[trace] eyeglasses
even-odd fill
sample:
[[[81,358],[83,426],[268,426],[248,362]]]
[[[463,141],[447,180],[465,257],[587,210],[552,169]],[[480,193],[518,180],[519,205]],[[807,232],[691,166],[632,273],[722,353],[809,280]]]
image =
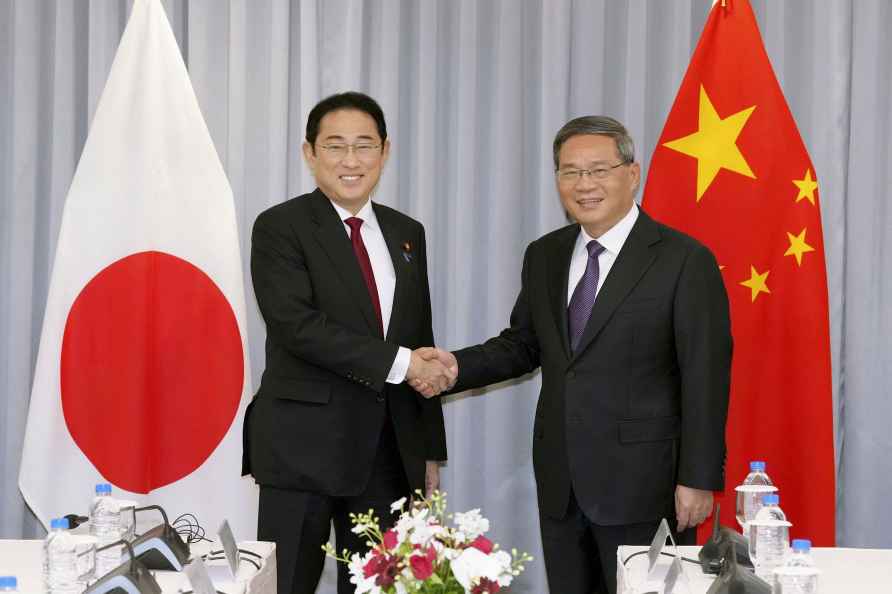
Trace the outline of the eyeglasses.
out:
[[[380,155],[379,150],[382,144],[362,143],[353,144],[339,143],[331,143],[332,144],[319,145],[331,159],[341,160],[346,158],[352,148],[357,159],[366,161],[371,160]]]
[[[612,166],[600,166],[590,169],[565,169],[556,171],[556,175],[560,183],[565,184],[572,184],[582,179],[586,175],[590,176],[595,179],[602,180],[608,178],[613,170],[629,163],[624,161]]]

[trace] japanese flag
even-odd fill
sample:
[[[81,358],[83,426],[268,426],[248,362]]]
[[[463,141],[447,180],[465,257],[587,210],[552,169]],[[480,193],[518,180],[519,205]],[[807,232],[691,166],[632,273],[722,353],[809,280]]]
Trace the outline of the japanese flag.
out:
[[[257,494],[251,481],[240,477],[242,415],[250,395],[244,289],[233,195],[203,119],[175,38],[159,0],[137,0],[123,35],[66,200],[49,291],[31,397],[19,483],[27,503],[46,526],[52,517],[87,511],[96,482],[111,482],[115,497],[162,505],[171,517],[192,512],[210,535],[228,518],[238,538],[254,538]]]

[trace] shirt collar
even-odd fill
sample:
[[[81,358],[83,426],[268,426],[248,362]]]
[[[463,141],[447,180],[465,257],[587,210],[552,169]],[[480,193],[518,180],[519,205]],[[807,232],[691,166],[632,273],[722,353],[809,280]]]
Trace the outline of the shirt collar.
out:
[[[639,207],[634,203],[626,215],[612,227],[597,239],[598,243],[605,248],[605,250],[615,255],[618,254],[630,233],[639,215]],[[585,246],[587,243],[595,238],[590,237],[582,226],[580,226],[580,235],[577,245]]]
[[[368,200],[358,212],[355,216],[347,210],[330,200],[331,203],[340,218],[343,222],[354,216],[363,220],[363,226],[367,225],[372,228],[379,230],[380,229],[375,212],[372,206],[372,201]]]

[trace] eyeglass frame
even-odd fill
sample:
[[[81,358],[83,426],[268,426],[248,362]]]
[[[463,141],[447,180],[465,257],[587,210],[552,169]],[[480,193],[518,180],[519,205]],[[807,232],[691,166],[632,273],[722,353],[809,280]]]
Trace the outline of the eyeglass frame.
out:
[[[359,152],[361,148],[367,148],[373,151],[380,149],[383,145],[382,143],[374,144],[365,142],[351,143],[353,144],[337,142],[334,143],[322,144],[317,145],[333,160],[341,161],[349,156],[351,149],[356,158],[363,161],[370,160],[378,156],[373,154],[365,155]],[[336,147],[343,147],[344,151],[343,154],[338,154]]]
[[[577,169],[565,170],[556,169],[555,174],[559,183],[577,183],[582,180],[583,176],[587,175],[596,180],[603,180],[609,178],[612,170],[622,166],[631,164],[631,161],[624,160],[617,164],[612,166],[600,166],[588,169],[581,168]]]

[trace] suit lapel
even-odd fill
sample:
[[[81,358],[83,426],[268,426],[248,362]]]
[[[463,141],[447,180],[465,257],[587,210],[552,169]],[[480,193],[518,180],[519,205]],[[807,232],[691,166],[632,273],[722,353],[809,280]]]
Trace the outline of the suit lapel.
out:
[[[567,299],[569,268],[575,241],[579,231],[579,225],[574,225],[567,228],[566,232],[557,237],[547,262],[548,270],[547,285],[551,293],[551,307],[567,359],[569,360],[571,355],[569,347],[567,310]]]
[[[396,278],[391,314],[387,332],[387,341],[398,342],[397,337],[401,336],[401,322],[404,316],[398,314],[398,312],[405,312],[405,304],[407,300],[408,283],[406,279],[408,262],[403,256],[402,243],[409,238],[402,235],[399,224],[390,216],[390,212],[374,203],[372,205],[390,254]]]
[[[371,334],[380,335],[378,322],[366,284],[344,225],[328,198],[317,189],[310,197],[317,223],[316,238],[331,260],[335,273],[339,276],[352,297],[352,301],[357,304],[362,312]]]
[[[652,264],[656,256],[649,247],[660,239],[659,232],[653,221],[641,210],[638,218],[610,271],[608,277],[597,295],[592,312],[578,346],[572,358],[574,360],[582,354],[603,328],[618,307]]]

